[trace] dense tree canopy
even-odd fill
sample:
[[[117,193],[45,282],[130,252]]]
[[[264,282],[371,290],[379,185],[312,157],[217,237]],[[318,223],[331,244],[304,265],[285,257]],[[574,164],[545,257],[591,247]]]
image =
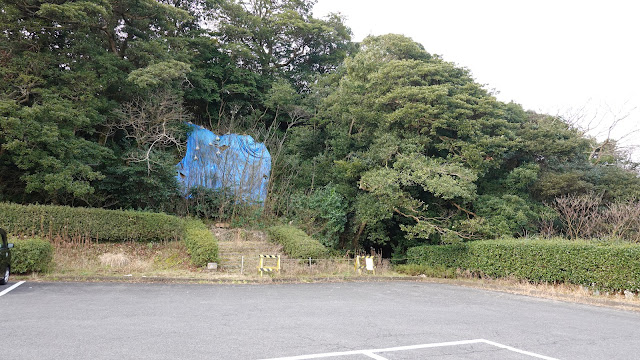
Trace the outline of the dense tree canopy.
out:
[[[472,79],[467,71],[426,52],[422,46],[399,34],[367,38],[360,45],[360,51],[347,59],[336,75],[319,84],[316,92],[325,98],[318,106],[318,115],[302,129],[296,129],[296,139],[289,142],[290,153],[301,170],[296,181],[300,189],[334,185],[349,203],[345,237],[359,245],[394,247],[401,250],[415,243],[453,242],[505,234],[516,235],[535,232],[541,217],[550,211],[543,205],[560,195],[604,191],[614,200],[636,186],[617,187],[606,174],[612,171],[629,174],[618,179],[632,179],[637,184],[637,176],[616,166],[603,166],[591,163],[588,154],[594,140],[586,137],[559,118],[524,112],[519,105],[501,103]]]
[[[553,219],[553,211],[548,205],[560,196],[595,194],[606,203],[640,198],[640,187],[635,164],[622,161],[613,141],[598,143],[558,117],[524,111],[518,104],[501,102],[473,79],[469,71],[426,51],[423,46],[402,35],[371,36],[358,44],[350,42],[350,31],[339,14],[320,19],[312,15],[313,0],[86,0],[0,0],[0,201],[175,211],[184,211],[174,171],[186,138],[186,120],[216,131],[248,133],[267,144],[274,160],[270,194],[263,216],[279,216],[298,223],[329,246],[359,249],[374,246],[399,253],[413,244],[465,241],[502,235],[522,235],[538,231],[541,219]],[[221,209],[210,213],[227,214],[221,199],[209,199]]]

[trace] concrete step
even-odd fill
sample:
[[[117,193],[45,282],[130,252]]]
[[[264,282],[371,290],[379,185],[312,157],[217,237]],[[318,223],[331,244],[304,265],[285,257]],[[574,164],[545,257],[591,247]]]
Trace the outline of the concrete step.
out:
[[[217,242],[221,245],[226,246],[265,246],[274,245],[274,243],[272,243],[265,241],[238,241],[232,240],[230,241],[221,241]]]
[[[236,241],[237,242],[253,241],[266,242],[268,236],[264,232],[256,230],[233,229],[215,228],[211,228],[211,230],[214,235],[220,243]]]
[[[241,229],[212,228],[211,231],[218,240],[220,261],[219,264],[221,271],[234,272],[240,272],[242,268],[245,273],[257,271],[259,264],[259,255],[281,255],[281,259],[285,259],[281,246],[267,241],[267,237],[264,232],[256,231],[248,231]],[[271,259],[264,264],[271,266],[275,261]]]
[[[231,251],[235,250],[246,251],[263,251],[267,250],[276,249],[280,247],[273,244],[244,244],[222,243],[218,243],[218,248],[224,251]]]

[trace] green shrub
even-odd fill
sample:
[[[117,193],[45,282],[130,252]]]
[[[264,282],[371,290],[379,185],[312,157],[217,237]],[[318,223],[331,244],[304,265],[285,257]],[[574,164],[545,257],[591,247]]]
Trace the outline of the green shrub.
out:
[[[218,242],[209,229],[199,220],[188,219],[190,220],[185,220],[185,233],[184,242],[191,259],[192,264],[196,266],[205,266],[211,262],[218,262]]]
[[[0,203],[0,223],[9,233],[31,236],[60,236],[64,238],[80,236],[102,241],[151,241],[184,240],[193,264],[199,266],[203,266],[210,262],[218,262],[218,247],[217,240],[200,220],[184,220],[177,217],[159,213],[155,213],[67,207],[63,206],[23,205],[4,203]],[[15,272],[40,271],[40,268],[33,268],[31,261],[26,265],[20,265]],[[19,248],[16,253],[20,253]]]
[[[10,241],[14,243],[14,247],[11,252],[11,272],[16,273],[41,272],[49,270],[53,257],[53,246],[49,241],[39,238],[15,239],[15,238]]]
[[[274,226],[267,229],[270,241],[277,243],[283,246],[283,251],[292,258],[299,259],[313,258],[317,259],[322,258],[326,258],[329,256],[329,252],[326,247],[316,240],[307,235],[305,232],[295,227],[287,225],[282,225],[280,226]]]
[[[347,203],[345,199],[338,191],[335,185],[330,184],[309,193],[301,192],[293,194],[291,198],[291,207],[293,211],[293,217],[297,224],[314,238],[318,239],[323,245],[330,247],[336,247],[338,243],[339,235],[344,231],[347,220]]]
[[[49,237],[58,235],[64,238],[78,236],[107,241],[159,241],[171,239],[182,239],[184,230],[182,219],[161,213],[152,213],[133,211],[108,210],[92,208],[77,208],[62,206],[36,205],[23,205],[7,203],[0,203],[0,223],[9,233],[31,236]]]
[[[439,266],[464,269],[492,277],[504,277],[511,276],[537,283],[545,282],[554,283],[570,283],[594,287],[602,290],[617,291],[629,290],[636,291],[640,288],[640,244],[608,244],[577,241],[502,239],[498,240],[476,241],[452,245],[415,247],[408,250],[409,263],[434,267]]]
[[[494,238],[502,236],[514,236],[528,232],[536,231],[536,222],[541,211],[535,208],[534,204],[514,194],[505,194],[499,197],[491,195],[483,195],[479,196],[477,202],[474,206],[483,222],[471,222],[474,226],[470,229],[486,238]],[[516,168],[515,172],[521,168]]]
[[[186,202],[189,214],[195,217],[203,219],[211,219],[228,220],[232,214],[231,212],[235,198],[232,190],[226,188],[220,189],[211,189],[203,187],[195,187],[190,189]]]
[[[210,189],[202,187],[190,188],[187,199],[185,199],[186,213],[196,218],[229,222],[232,227],[259,226],[264,212],[264,208],[262,203],[255,203],[239,201],[238,196],[233,190],[228,188],[220,189]]]

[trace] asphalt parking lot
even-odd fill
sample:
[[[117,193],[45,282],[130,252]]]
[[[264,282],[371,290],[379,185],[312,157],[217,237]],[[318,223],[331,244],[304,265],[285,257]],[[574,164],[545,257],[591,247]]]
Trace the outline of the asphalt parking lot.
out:
[[[637,359],[640,352],[640,313],[567,303],[449,285],[414,282],[289,284],[257,285],[90,283],[35,283],[27,282],[0,296],[2,359],[194,359],[389,359]]]

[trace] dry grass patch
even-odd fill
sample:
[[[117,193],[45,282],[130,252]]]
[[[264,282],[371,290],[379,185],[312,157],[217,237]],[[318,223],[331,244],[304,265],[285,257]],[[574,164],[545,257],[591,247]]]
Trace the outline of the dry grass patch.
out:
[[[514,278],[500,278],[496,279],[485,277],[480,278],[476,275],[472,274],[467,271],[457,271],[455,279],[433,278],[428,278],[423,276],[426,280],[497,291],[548,299],[579,303],[591,305],[613,307],[627,310],[640,311],[640,299],[637,294],[628,293],[602,292],[579,285],[560,283],[555,284],[549,283],[531,283],[527,281]]]
[[[99,256],[99,261],[104,265],[113,268],[122,268],[130,263],[130,259],[123,253],[114,254],[112,253],[106,253]]]
[[[347,258],[336,258],[332,259],[304,259],[281,259],[281,275],[284,277],[312,277],[316,276],[323,277],[359,277],[354,267],[354,260]],[[389,261],[376,258],[377,262],[375,266],[375,276],[398,276],[392,270],[389,264]],[[363,270],[361,276],[371,276],[372,274]]]
[[[174,272],[179,273],[187,273],[194,270],[189,262],[189,257],[182,242],[140,243],[131,242],[123,243],[84,243],[54,242],[54,267],[50,275],[114,276],[130,274],[134,275],[161,276]]]

